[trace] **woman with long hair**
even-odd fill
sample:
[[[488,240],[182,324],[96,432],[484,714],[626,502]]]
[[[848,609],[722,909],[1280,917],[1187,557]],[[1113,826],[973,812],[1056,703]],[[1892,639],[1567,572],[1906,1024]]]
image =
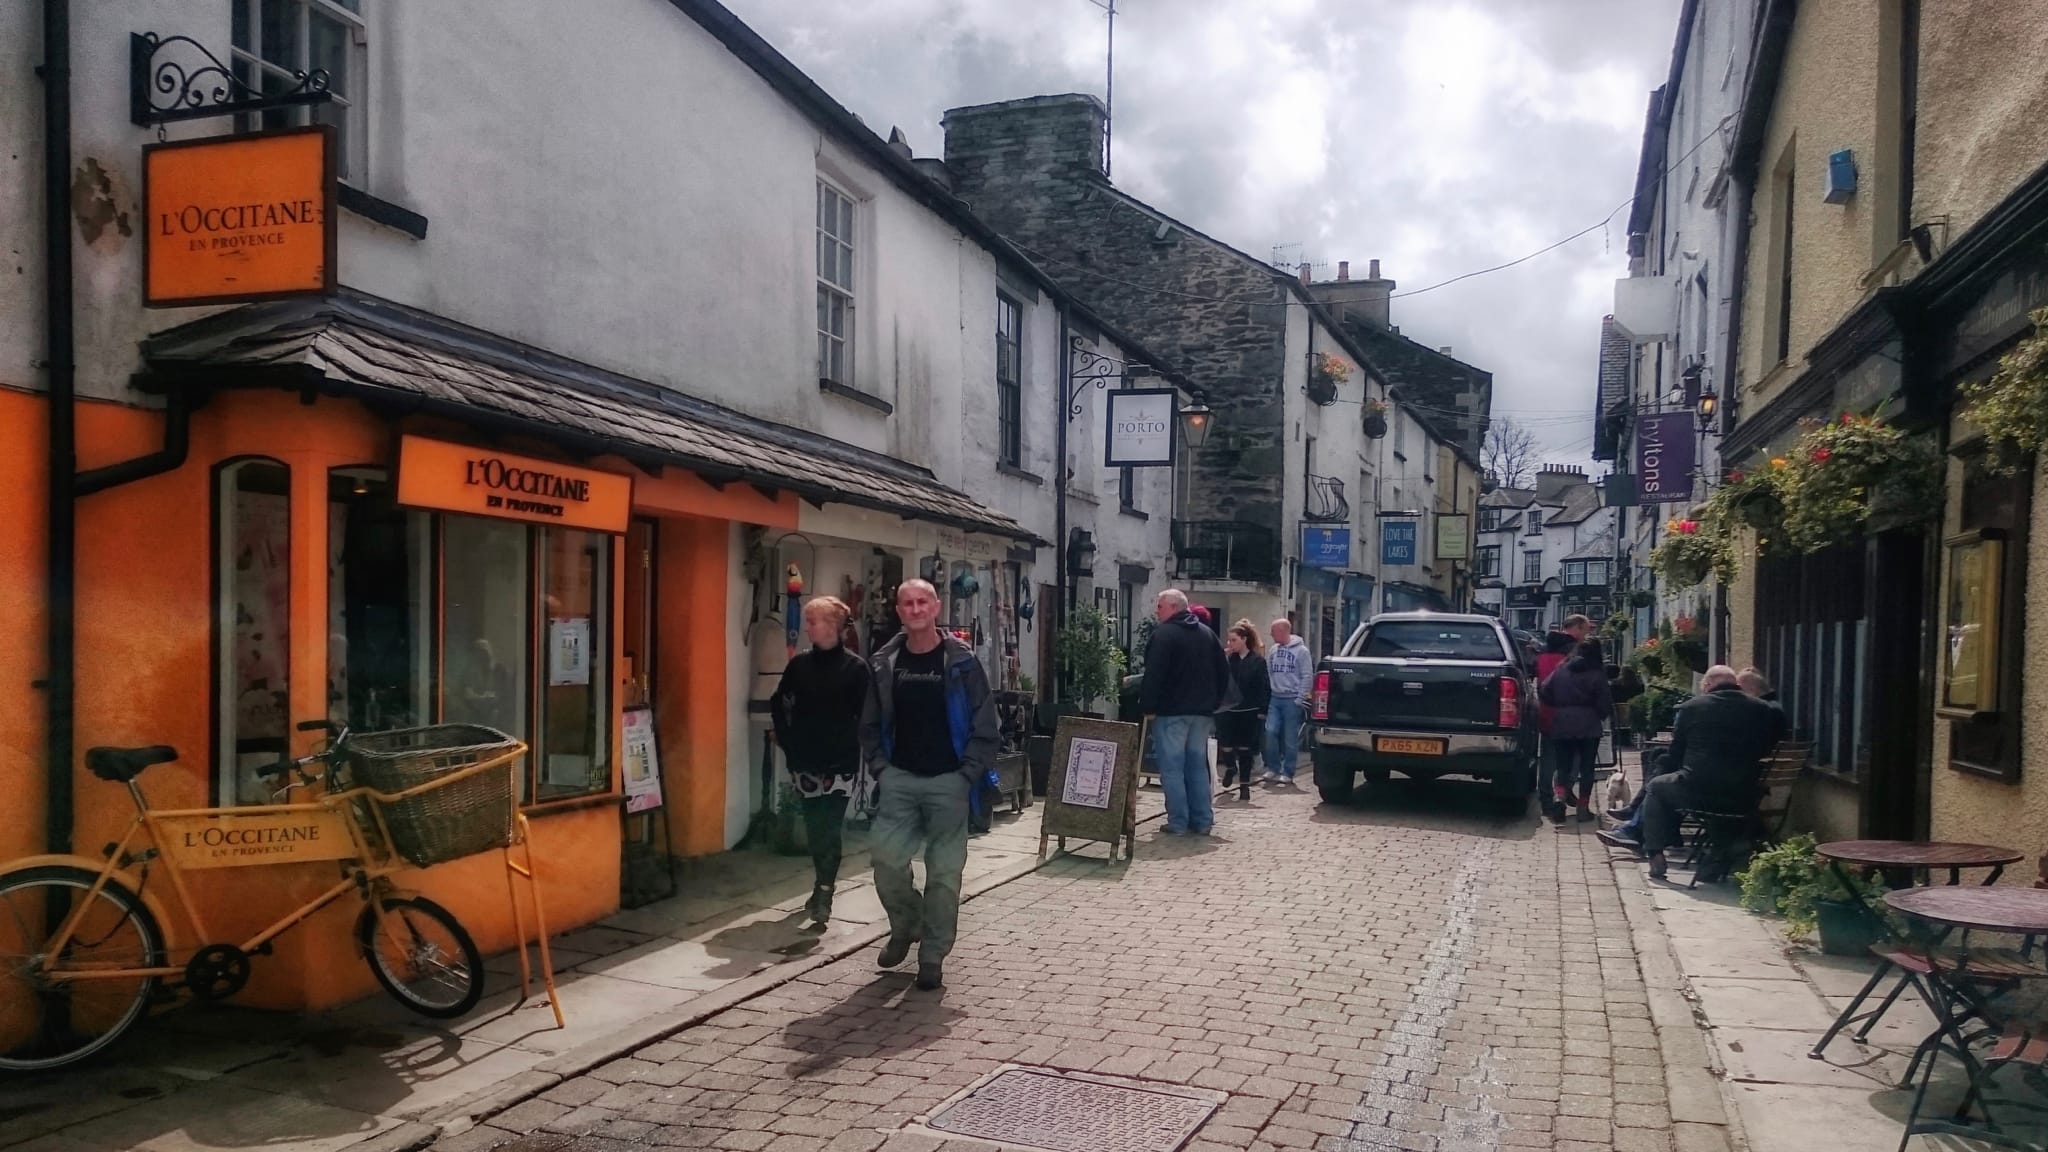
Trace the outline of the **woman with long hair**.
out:
[[[1590,638],[1579,643],[1571,659],[1551,673],[1540,685],[1539,700],[1551,710],[1551,740],[1556,750],[1555,787],[1563,791],[1550,815],[1553,821],[1562,823],[1566,807],[1576,807],[1578,821],[1587,822],[1595,819],[1590,807],[1595,775],[1595,757],[1605,724],[1614,712],[1612,692],[1605,671],[1601,642]]]
[[[1271,697],[1269,676],[1259,633],[1248,619],[1240,619],[1226,633],[1225,642],[1228,665],[1237,688],[1238,704],[1220,715],[1217,728],[1219,761],[1222,769],[1222,786],[1227,789],[1240,780],[1247,787],[1252,779],[1254,757],[1262,741],[1266,713]]]

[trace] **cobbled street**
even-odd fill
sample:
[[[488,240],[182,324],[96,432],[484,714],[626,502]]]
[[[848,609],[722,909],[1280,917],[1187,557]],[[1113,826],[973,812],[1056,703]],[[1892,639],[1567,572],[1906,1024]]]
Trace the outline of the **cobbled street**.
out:
[[[1660,1050],[1611,867],[1589,828],[1500,818],[1481,793],[1454,782],[1420,790],[1397,785],[1356,809],[1330,810],[1305,792],[1267,791],[1246,806],[1221,800],[1215,839],[1177,839],[1146,826],[1134,865],[1067,858],[969,902],[942,994],[912,991],[908,972],[877,973],[872,949],[827,967],[535,1097],[436,1147],[452,1152],[507,1146],[526,1152],[656,1146],[859,1152],[987,1147],[904,1128],[1006,1063],[1184,1084],[1229,1094],[1187,1147],[1202,1152],[1245,1149],[1480,1151],[1496,1148],[1660,1150],[1672,1147]]]

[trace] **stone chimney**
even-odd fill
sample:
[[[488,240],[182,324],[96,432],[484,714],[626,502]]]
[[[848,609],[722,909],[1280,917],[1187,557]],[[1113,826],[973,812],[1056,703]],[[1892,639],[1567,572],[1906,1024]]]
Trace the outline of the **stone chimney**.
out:
[[[1030,97],[1016,100],[950,109],[943,115],[944,160],[952,176],[952,187],[971,203],[980,189],[1002,182],[1022,182],[1065,170],[1101,179],[1103,171],[1104,135],[1107,111],[1102,101],[1091,95],[1074,93]]]
[[[1390,298],[1397,282],[1381,278],[1378,259],[1369,261],[1367,279],[1355,280],[1349,276],[1349,261],[1339,261],[1337,279],[1308,285],[1312,295],[1321,303],[1335,311],[1341,319],[1357,319],[1381,329],[1391,329]]]

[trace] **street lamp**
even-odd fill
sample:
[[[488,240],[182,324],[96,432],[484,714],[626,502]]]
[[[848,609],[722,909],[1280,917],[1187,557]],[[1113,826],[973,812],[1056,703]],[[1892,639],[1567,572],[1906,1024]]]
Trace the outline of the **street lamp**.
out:
[[[1718,396],[1712,385],[1706,384],[1697,398],[1697,412],[1700,419],[1702,429],[1711,429],[1718,411]]]
[[[1184,441],[1190,451],[1200,450],[1206,443],[1213,423],[1213,411],[1205,404],[1199,401],[1179,410],[1178,415],[1182,422]]]

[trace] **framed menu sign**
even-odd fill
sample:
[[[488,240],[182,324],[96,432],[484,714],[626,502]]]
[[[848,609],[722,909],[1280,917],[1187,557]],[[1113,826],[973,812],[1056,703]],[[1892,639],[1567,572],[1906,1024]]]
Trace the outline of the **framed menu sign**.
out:
[[[1943,599],[1942,692],[1939,711],[1944,717],[1966,719],[1997,711],[1999,696],[1998,678],[2002,625],[2001,582],[2003,571],[2003,541],[1980,530],[1947,539],[1947,584]]]
[[[1126,855],[1135,832],[1133,816],[1142,738],[1140,725],[1068,716],[1058,719],[1041,831],[1040,857],[1046,856],[1049,840],[1057,836],[1062,851],[1068,837],[1107,842],[1115,860],[1119,837],[1127,840]]]

